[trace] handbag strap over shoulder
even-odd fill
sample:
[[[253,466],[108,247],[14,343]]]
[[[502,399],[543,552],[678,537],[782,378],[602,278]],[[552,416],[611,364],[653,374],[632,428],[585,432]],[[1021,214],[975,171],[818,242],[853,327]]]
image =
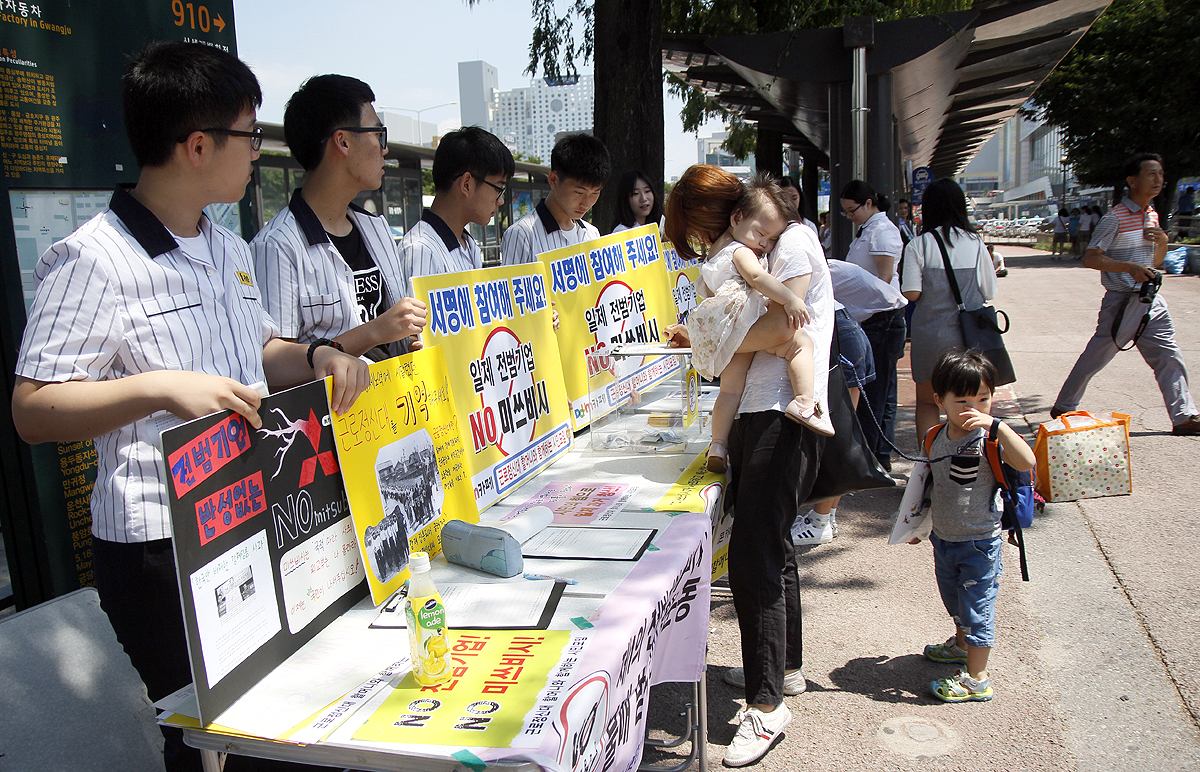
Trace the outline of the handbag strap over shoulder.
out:
[[[942,258],[947,278],[951,288],[959,311],[964,311],[966,310],[957,281],[954,270],[948,255],[947,249],[941,237],[938,233],[936,229],[931,229],[929,233],[932,233],[941,253]]]

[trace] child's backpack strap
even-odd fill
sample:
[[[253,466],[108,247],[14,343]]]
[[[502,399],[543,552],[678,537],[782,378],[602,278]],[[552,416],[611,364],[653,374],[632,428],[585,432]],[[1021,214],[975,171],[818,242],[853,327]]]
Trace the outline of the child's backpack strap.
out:
[[[927,432],[924,439],[924,444],[927,458],[932,458],[932,446],[938,433],[945,425],[944,423],[931,427]]]
[[[993,419],[984,445],[985,453],[1000,490],[1003,507],[1001,526],[1010,533],[1010,541],[1018,547],[1022,581],[1029,581],[1028,569],[1022,528],[1032,525],[1034,505],[1032,475],[1028,472],[1020,472],[1003,462],[1001,458],[998,437],[1000,419]]]

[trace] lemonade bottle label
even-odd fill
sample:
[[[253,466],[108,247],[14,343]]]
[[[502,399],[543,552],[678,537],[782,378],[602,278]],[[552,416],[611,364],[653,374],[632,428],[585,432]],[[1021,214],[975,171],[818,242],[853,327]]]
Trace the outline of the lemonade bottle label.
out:
[[[418,683],[426,686],[442,683],[450,679],[451,671],[449,660],[445,609],[438,595],[418,597],[409,597],[404,605],[411,653],[413,674]]]

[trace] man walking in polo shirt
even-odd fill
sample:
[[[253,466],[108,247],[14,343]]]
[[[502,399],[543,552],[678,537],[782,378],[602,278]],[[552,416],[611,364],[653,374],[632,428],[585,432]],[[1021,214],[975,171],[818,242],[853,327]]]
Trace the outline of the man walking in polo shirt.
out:
[[[1092,377],[1107,365],[1117,353],[1135,338],[1140,353],[1154,371],[1176,435],[1200,435],[1200,419],[1189,390],[1186,369],[1165,300],[1159,292],[1148,305],[1138,301],[1144,285],[1156,276],[1153,267],[1161,265],[1167,252],[1168,239],[1150,202],[1162,191],[1164,177],[1162,159],[1157,154],[1141,153],[1129,158],[1124,168],[1129,194],[1102,218],[1094,230],[1089,248],[1084,257],[1084,266],[1101,271],[1102,284],[1106,288],[1095,332],[1061,389],[1051,413],[1053,418],[1077,408]],[[1137,335],[1143,319],[1147,322]]]
[[[425,304],[405,296],[399,258],[387,221],[351,203],[361,191],[377,190],[382,184],[387,144],[387,132],[372,106],[375,94],[365,82],[343,75],[319,75],[306,80],[288,102],[284,120],[285,137],[292,154],[306,171],[304,187],[295,191],[290,202],[251,241],[258,278],[263,288],[266,308],[280,325],[282,337],[304,343],[333,338],[350,354],[380,360],[403,352],[400,341],[420,332],[426,320]]]
[[[502,264],[509,265],[534,262],[541,253],[599,238],[598,228],[582,219],[595,203],[610,172],[611,165],[608,152],[601,141],[587,133],[568,135],[557,142],[551,154],[550,195],[536,206],[534,211],[517,221],[504,232],[501,248]]]
[[[153,701],[192,682],[172,546],[167,474],[159,437],[161,418],[193,419],[219,410],[233,410],[258,429],[260,397],[253,385],[265,380],[278,390],[332,374],[334,411],[347,410],[370,381],[366,364],[325,344],[305,346],[279,340],[277,327],[261,305],[246,242],[204,217],[207,204],[241,200],[263,137],[253,126],[262,91],[247,65],[225,52],[205,45],[175,42],[152,44],[132,61],[123,79],[124,123],[141,172],[133,190],[115,189],[109,207],[43,254],[34,270],[39,283],[29,314],[17,363],[11,415],[18,432],[27,443],[94,439],[99,462],[91,500],[94,573],[101,604]],[[200,769],[199,752],[184,745],[180,729],[163,728],[167,772]]]
[[[503,198],[508,181],[515,172],[515,164],[511,151],[494,135],[479,127],[465,127],[447,134],[439,141],[432,168],[435,196],[431,206],[423,212],[421,219],[403,237],[398,248],[405,295],[413,297],[412,278],[483,268],[480,248],[466,229],[469,222],[484,227],[493,219]]]

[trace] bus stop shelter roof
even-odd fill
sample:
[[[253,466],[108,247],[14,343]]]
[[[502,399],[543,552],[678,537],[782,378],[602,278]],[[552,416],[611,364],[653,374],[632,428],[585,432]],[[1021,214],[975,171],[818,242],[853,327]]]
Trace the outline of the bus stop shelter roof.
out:
[[[1109,0],[980,0],[969,10],[874,24],[874,46],[867,51],[867,77],[891,72],[896,135],[902,157],[940,177],[958,174],[982,145],[1009,120],[1109,4]],[[830,156],[829,86],[852,81],[851,55],[841,27],[724,37],[663,35],[663,68],[730,110],[784,136],[784,142],[825,166]]]

